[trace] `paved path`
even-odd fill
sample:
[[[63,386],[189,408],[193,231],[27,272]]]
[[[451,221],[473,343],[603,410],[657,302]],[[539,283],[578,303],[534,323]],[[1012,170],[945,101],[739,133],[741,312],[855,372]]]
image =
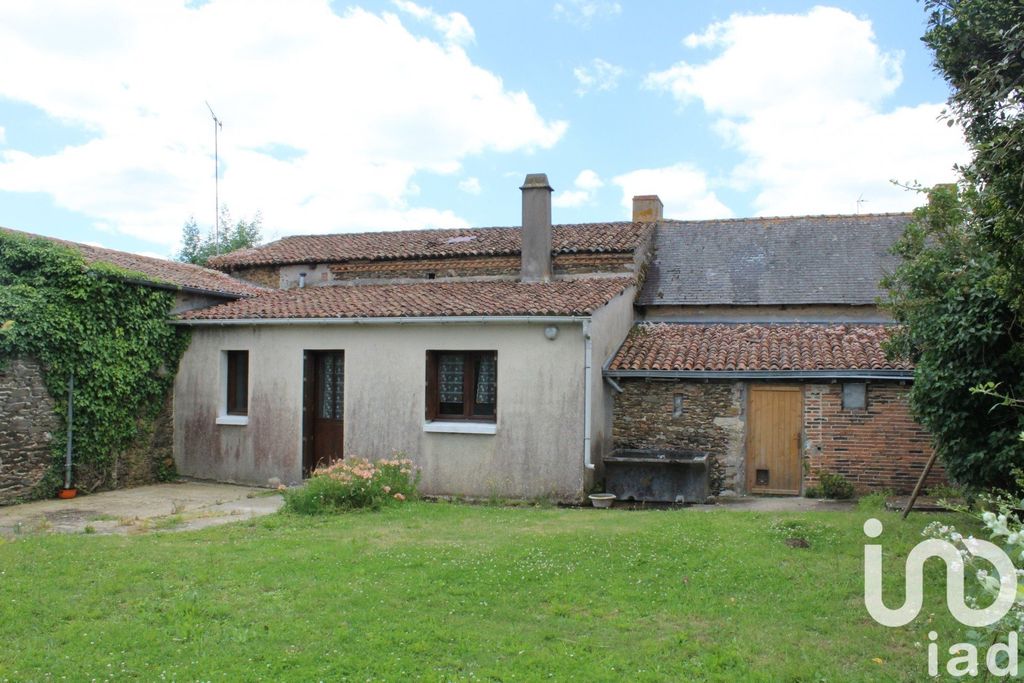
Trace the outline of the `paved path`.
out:
[[[283,503],[282,496],[270,490],[235,485],[190,481],[182,481],[99,493],[67,500],[45,500],[0,508],[0,535],[9,537],[23,534],[49,532],[70,533],[92,532],[97,533],[137,533],[154,530],[177,530],[201,528],[274,513]]]

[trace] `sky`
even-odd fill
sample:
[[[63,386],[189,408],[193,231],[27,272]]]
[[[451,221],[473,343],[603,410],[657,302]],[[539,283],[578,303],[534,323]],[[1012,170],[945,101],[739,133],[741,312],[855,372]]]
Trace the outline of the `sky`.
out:
[[[41,0],[0,4],[0,129],[0,226],[166,258],[178,248],[183,224],[192,216],[204,230],[212,228],[215,203],[214,123],[207,102],[223,124],[217,132],[219,200],[235,220],[262,215],[265,240],[296,234],[519,224],[520,185],[528,172],[547,172],[552,186],[555,223],[628,220],[632,195],[659,194],[667,217],[685,219],[905,211],[921,203],[921,195],[893,183],[930,185],[954,180],[953,164],[969,159],[961,132],[940,118],[948,92],[920,38],[925,28],[925,10],[916,2],[636,2],[601,0],[525,0],[510,2],[290,0],[118,1]]]

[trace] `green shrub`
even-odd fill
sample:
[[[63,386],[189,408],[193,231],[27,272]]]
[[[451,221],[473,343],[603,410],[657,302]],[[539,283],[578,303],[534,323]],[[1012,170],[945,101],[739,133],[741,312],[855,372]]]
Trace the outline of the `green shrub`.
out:
[[[818,487],[810,487],[805,490],[804,497],[811,499],[817,499],[823,497],[821,489]]]
[[[849,499],[853,497],[854,493],[854,486],[840,474],[836,474],[823,471],[819,475],[819,479],[822,493],[825,498],[836,499]]]
[[[383,506],[402,502],[415,497],[420,475],[409,459],[385,459],[372,462],[366,459],[353,458],[339,461],[325,468],[317,468],[304,487],[284,490],[285,510],[301,514],[314,515],[362,508],[377,509]]]

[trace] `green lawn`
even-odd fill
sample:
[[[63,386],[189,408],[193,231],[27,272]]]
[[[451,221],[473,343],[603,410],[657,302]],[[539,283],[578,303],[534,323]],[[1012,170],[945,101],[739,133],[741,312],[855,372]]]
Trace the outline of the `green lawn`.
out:
[[[90,535],[26,537],[0,546],[0,680],[86,679],[193,680],[537,680],[541,679],[783,681],[923,680],[927,631],[937,629],[947,643],[958,633],[945,610],[942,566],[931,567],[924,615],[904,629],[884,629],[869,618],[862,603],[863,512],[801,514],[732,512],[527,509],[415,503],[380,511],[311,519],[282,515],[200,531],[123,537]],[[898,567],[886,598],[890,606],[902,601],[902,560],[928,519],[917,514],[903,524],[893,514],[873,513],[883,519],[887,566]],[[783,541],[794,534],[808,539],[811,548],[789,548]]]

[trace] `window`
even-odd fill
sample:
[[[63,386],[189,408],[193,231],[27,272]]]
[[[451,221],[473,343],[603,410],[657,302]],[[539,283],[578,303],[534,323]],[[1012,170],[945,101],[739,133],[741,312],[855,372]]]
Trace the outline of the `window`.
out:
[[[227,374],[226,385],[226,415],[247,415],[248,395],[248,375],[249,351],[226,351]]]
[[[496,422],[496,400],[497,374],[496,351],[427,351],[427,419],[445,421],[460,420]]]
[[[842,405],[844,410],[862,410],[866,409],[866,383],[844,383],[842,389]]]

